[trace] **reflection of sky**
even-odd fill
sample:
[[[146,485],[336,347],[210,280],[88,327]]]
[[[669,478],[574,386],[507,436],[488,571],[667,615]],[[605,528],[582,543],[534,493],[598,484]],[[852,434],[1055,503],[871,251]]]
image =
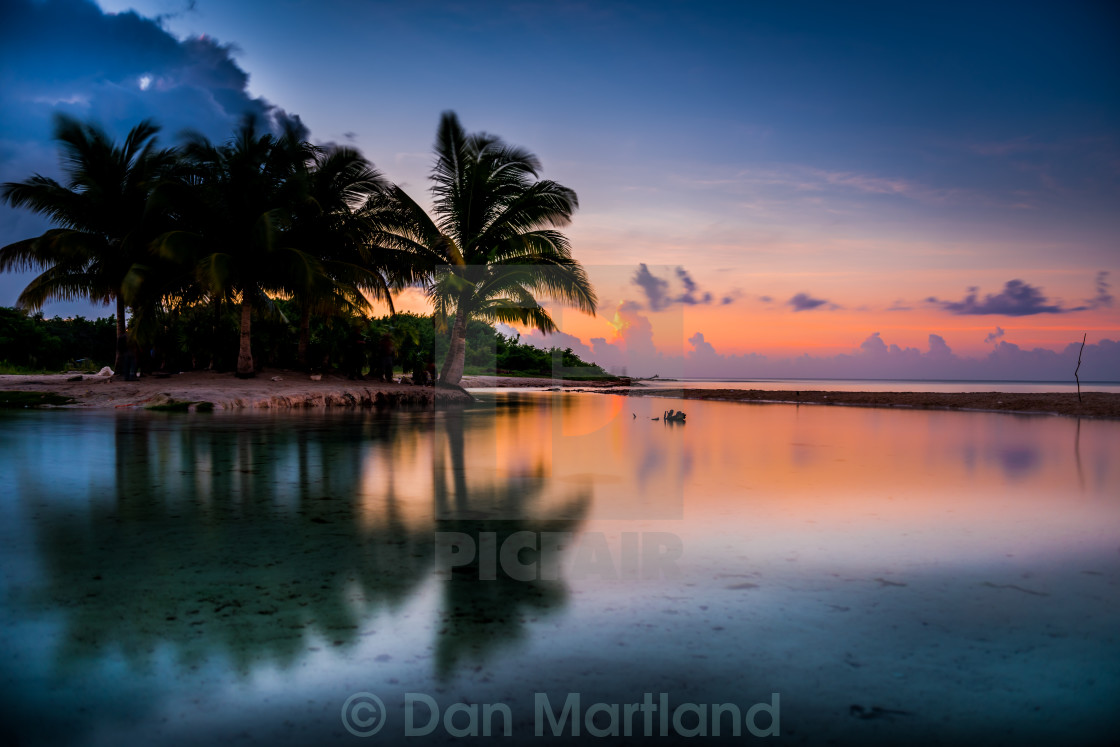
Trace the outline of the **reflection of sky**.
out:
[[[260,741],[292,742],[292,724],[337,730],[337,709],[348,694],[366,689],[387,698],[441,687],[456,698],[503,700],[544,688],[586,687],[622,697],[654,688],[738,698],[747,666],[765,695],[773,687],[826,715],[834,698],[941,698],[956,707],[991,676],[1011,688],[992,708],[1037,695],[1055,659],[1110,688],[1103,662],[1115,651],[1112,588],[1120,518],[1120,473],[1113,457],[1117,422],[970,413],[753,405],[570,394],[488,393],[476,410],[457,415],[320,414],[198,417],[34,412],[5,417],[0,467],[23,470],[24,480],[2,497],[8,534],[26,541],[4,545],[3,649],[25,651],[22,672],[59,686],[56,692],[97,712],[91,744],[250,732]],[[434,521],[433,491],[445,490],[473,511],[521,509],[533,520],[567,510],[572,492],[587,489],[593,498],[582,532],[603,532],[615,552],[622,532],[672,532],[683,540],[682,579],[638,582],[566,577],[567,597],[549,607],[515,604],[506,611],[516,622],[491,641],[487,622],[475,622],[445,682],[432,675],[446,629],[461,625],[455,597],[431,575],[423,541],[449,523]],[[275,617],[206,618],[207,636],[195,637],[184,618],[192,601],[174,598],[178,585],[195,590],[197,570],[224,600],[261,603],[266,590],[280,610]],[[34,712],[49,710],[48,694],[8,671],[2,686],[24,688],[23,703]],[[102,608],[111,616],[136,612],[138,619],[71,630],[67,623]],[[1102,722],[1098,699],[1087,697],[1070,704],[1080,728]],[[688,425],[674,427],[650,420],[674,405],[688,412]],[[94,650],[63,638],[75,635],[109,638]],[[105,563],[126,579],[89,580]],[[90,602],[102,583],[122,596]],[[138,564],[114,554],[151,548]],[[522,517],[498,514],[495,525],[521,526]],[[128,578],[152,593],[129,599]],[[295,639],[284,626],[314,619]],[[412,577],[385,571],[403,559]],[[155,479],[159,490],[138,490]]]
[[[1010,480],[1018,480],[1026,477],[1038,467],[1039,455],[1035,449],[1029,447],[1011,446],[998,451],[998,459],[1005,473]]]
[[[6,427],[0,428],[0,472],[11,489],[5,491],[10,497],[32,490],[43,490],[42,476],[50,475],[49,489],[52,496],[73,499],[78,506],[110,490],[113,483],[115,444],[106,437],[103,420],[71,420],[58,422],[56,427],[42,433],[42,437],[23,439],[15,427],[6,425],[9,420],[5,418]],[[13,420],[18,423],[18,414]]]
[[[940,412],[898,412],[873,409],[738,405],[694,401],[685,403],[689,425],[675,428],[650,419],[677,403],[673,400],[589,395],[578,398],[540,393],[489,395],[468,423],[463,445],[469,485],[490,480],[512,480],[540,486],[534,510],[540,516],[563,503],[570,487],[587,484],[596,496],[592,516],[677,516],[685,496],[693,511],[731,499],[735,488],[749,488],[753,500],[778,500],[785,516],[863,511],[859,502],[906,495],[905,517],[939,515],[950,505],[960,520],[992,521],[1009,499],[1024,510],[1043,511],[1077,500],[1079,480],[1086,480],[1085,495],[1106,495],[1117,477],[1109,457],[1107,433],[1116,425],[1107,421]],[[258,435],[228,454],[187,447],[173,427],[152,428],[125,458],[146,460],[127,484],[173,501],[192,501],[184,485],[203,498],[246,477],[267,482],[267,494],[279,509],[295,510],[301,493],[352,490],[329,449],[336,448],[315,438],[265,445]],[[9,496],[49,496],[50,501],[112,502],[117,456],[111,434],[112,416],[86,413],[26,439],[6,428],[0,466],[15,489]],[[391,497],[396,514],[418,528],[431,522],[432,456],[442,449],[448,470],[453,470],[447,445],[433,444],[429,430],[399,427],[390,434],[354,444],[359,461],[345,468],[356,476],[358,495],[368,521],[375,522]],[[518,397],[526,406],[490,410],[487,404],[505,397]],[[175,475],[190,475],[188,482],[176,487]]]

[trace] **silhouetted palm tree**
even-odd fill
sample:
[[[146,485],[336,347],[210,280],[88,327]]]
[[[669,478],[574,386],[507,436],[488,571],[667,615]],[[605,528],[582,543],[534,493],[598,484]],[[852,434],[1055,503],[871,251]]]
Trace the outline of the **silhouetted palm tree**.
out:
[[[14,207],[24,207],[49,217],[57,226],[38,236],[0,248],[0,270],[43,269],[20,294],[18,304],[24,308],[39,309],[45,302],[86,297],[94,303],[116,303],[117,336],[124,334],[126,303],[122,287],[133,264],[146,256],[148,246],[156,231],[159,218],[150,207],[150,195],[161,174],[175,159],[175,151],[155,149],[158,126],[146,119],[131,130],[122,145],[116,145],[101,128],[60,113],[55,117],[54,136],[61,146],[65,184],[38,174],[22,182],[7,182],[0,187],[0,196]]]
[[[190,265],[201,288],[212,298],[241,304],[240,337],[236,374],[245,378],[255,374],[251,348],[251,319],[253,309],[273,309],[270,293],[293,294],[317,285],[326,274],[322,265],[313,255],[286,242],[283,229],[290,224],[293,212],[307,199],[307,183],[301,176],[301,165],[309,155],[308,146],[292,127],[279,137],[259,132],[256,118],[247,115],[231,140],[217,147],[200,135],[193,135],[182,151],[188,164],[188,182],[191,205],[185,209],[184,229],[168,232],[156,242],[162,255]]]
[[[441,372],[441,381],[459,383],[464,365],[467,322],[471,319],[528,324],[544,332],[556,331],[555,323],[536,298],[541,295],[594,314],[597,298],[583,267],[571,255],[569,241],[556,228],[567,224],[578,203],[575,192],[553,181],[536,179],[541,166],[536,156],[485,133],[467,134],[452,111],[442,114],[435,146],[437,162],[432,174],[434,203],[432,218],[399,187],[390,189],[389,204],[378,205],[383,244],[396,246],[412,256],[416,274],[429,273],[428,291],[441,320],[453,316],[449,351]]]
[[[365,294],[388,303],[393,311],[391,292],[393,284],[390,259],[371,242],[371,227],[363,212],[371,198],[387,190],[387,180],[355,149],[342,147],[310,148],[305,177],[306,195],[294,212],[288,242],[317,259],[325,272],[306,276],[311,284],[294,292],[301,313],[298,358],[301,365],[306,365],[311,313],[334,313],[341,310],[363,311],[368,308]]]

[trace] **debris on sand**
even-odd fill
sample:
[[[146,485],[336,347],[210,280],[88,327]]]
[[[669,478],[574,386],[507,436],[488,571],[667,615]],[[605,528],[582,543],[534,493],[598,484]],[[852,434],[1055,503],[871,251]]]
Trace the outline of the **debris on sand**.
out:
[[[880,719],[892,720],[898,716],[912,716],[912,713],[904,710],[888,709],[877,706],[866,708],[857,704],[849,706],[849,715],[863,720]]]

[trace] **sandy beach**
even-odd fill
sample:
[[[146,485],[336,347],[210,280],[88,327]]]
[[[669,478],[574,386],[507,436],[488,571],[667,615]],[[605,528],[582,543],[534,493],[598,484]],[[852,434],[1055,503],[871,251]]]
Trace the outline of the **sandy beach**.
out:
[[[312,381],[306,373],[294,371],[271,371],[251,379],[239,379],[231,374],[201,371],[176,374],[167,377],[143,376],[138,380],[130,381],[94,375],[82,375],[80,380],[73,381],[79,374],[37,375],[0,375],[0,391],[46,392],[71,398],[74,403],[63,406],[83,408],[144,408],[169,402],[208,402],[217,410],[328,407],[372,407],[419,406],[469,402],[469,396],[457,390],[367,381],[351,381],[341,376],[325,375],[318,381]]]

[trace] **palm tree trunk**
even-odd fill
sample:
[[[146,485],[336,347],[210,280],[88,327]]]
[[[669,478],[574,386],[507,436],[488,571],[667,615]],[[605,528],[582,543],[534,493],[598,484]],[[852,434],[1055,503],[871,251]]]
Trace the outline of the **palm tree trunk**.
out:
[[[118,341],[126,332],[126,324],[125,315],[126,307],[123,299],[118,295],[116,299],[116,313],[117,335]],[[121,372],[122,358],[123,352],[118,344],[113,366],[113,370],[117,372]]]
[[[310,304],[304,304],[301,312],[301,316],[297,357],[298,365],[303,369],[308,369],[307,355],[309,346],[310,308]]]
[[[251,326],[251,304],[246,297],[242,302],[242,307],[240,331],[240,343],[236,374],[240,378],[249,378],[255,375],[251,350],[250,330]]]
[[[457,309],[454,323],[452,329],[449,350],[440,375],[440,382],[458,385],[462,377],[465,361],[465,349],[467,321],[467,316],[464,305],[460,303]]]
[[[213,301],[213,315],[211,319],[211,335],[208,346],[209,359],[208,370],[218,371],[220,365],[218,349],[216,342],[219,338],[219,331],[223,314],[222,307],[222,301],[220,296],[215,295]]]

